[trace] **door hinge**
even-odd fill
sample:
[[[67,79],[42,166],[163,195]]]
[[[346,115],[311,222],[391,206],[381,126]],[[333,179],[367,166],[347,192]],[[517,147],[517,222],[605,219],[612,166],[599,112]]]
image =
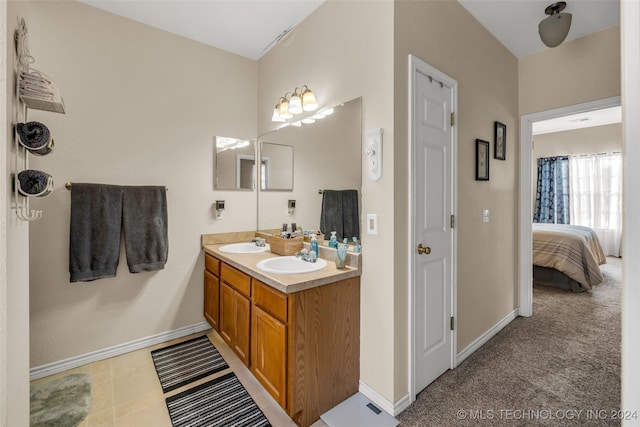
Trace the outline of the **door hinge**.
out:
[[[450,218],[450,228],[452,228],[453,230],[455,223],[455,215],[451,215]]]
[[[450,320],[450,329],[453,330],[455,329],[455,322],[454,317],[451,317]]]
[[[450,117],[450,125],[453,126],[455,125],[455,113],[453,112],[451,112]]]

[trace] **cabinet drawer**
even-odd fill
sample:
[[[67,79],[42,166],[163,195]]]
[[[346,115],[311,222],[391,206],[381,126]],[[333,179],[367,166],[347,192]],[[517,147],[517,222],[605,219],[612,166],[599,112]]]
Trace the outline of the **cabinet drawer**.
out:
[[[254,303],[261,307],[270,314],[285,324],[287,321],[287,296],[254,278],[253,283],[253,299]]]
[[[230,266],[225,263],[222,263],[220,269],[220,278],[229,285],[245,296],[250,298],[250,282],[251,278],[246,274]]]
[[[219,269],[220,261],[214,257],[208,254],[205,254],[205,268],[214,275],[214,276],[219,277]]]

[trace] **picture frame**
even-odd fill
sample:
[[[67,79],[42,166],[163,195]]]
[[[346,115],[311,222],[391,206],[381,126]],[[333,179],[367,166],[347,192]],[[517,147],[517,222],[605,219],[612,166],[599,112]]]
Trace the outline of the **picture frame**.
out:
[[[475,176],[476,181],[489,181],[489,160],[490,142],[479,139],[476,139],[476,143]]]
[[[495,120],[494,125],[494,158],[501,160],[506,160],[506,125]]]

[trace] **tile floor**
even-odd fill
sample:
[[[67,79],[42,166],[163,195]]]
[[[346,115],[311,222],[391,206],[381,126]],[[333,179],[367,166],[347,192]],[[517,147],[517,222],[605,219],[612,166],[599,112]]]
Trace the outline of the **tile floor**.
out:
[[[196,385],[225,374],[232,370],[274,427],[295,427],[294,423],[259,383],[245,366],[214,330],[205,333],[227,362],[230,368],[170,392],[164,396],[149,351],[202,335],[199,333],[66,371],[58,374],[33,381],[35,383],[74,373],[84,373],[92,376],[92,407],[88,416],[78,427],[172,427],[165,402],[165,397],[178,393]],[[328,427],[323,421],[319,420],[311,427]]]

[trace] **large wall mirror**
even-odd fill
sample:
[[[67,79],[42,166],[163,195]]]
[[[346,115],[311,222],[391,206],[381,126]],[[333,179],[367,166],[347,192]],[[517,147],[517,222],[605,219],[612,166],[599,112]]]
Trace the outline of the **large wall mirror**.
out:
[[[256,150],[254,141],[229,137],[215,136],[214,141],[214,188],[218,190],[254,190],[256,185]]]
[[[293,191],[293,172],[294,151],[293,146],[277,144],[266,142],[260,142],[260,189],[263,191]]]
[[[260,164],[268,157],[273,158],[274,154],[268,154],[274,149],[291,153],[291,168],[284,166],[285,170],[279,172],[286,173],[291,170],[291,190],[280,188],[276,191],[267,184],[258,192],[258,230],[280,229],[283,223],[295,223],[305,230],[319,230],[323,194],[323,190],[357,190],[359,201],[361,190],[361,154],[362,132],[361,115],[362,101],[360,97],[333,107],[333,113],[312,123],[290,126],[262,135],[258,139],[260,150]],[[296,200],[296,207],[289,215],[288,200]],[[270,178],[272,183],[274,170],[272,162]]]

